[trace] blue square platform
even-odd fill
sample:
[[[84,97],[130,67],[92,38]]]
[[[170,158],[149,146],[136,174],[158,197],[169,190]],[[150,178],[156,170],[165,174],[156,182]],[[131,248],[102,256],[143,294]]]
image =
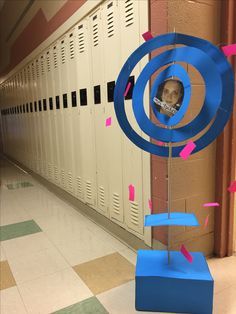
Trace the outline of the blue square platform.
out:
[[[212,314],[213,298],[213,290],[214,282],[209,270],[206,260],[202,253],[198,252],[190,253],[193,257],[193,262],[189,263],[179,251],[170,251],[170,264],[168,265],[168,251],[144,250],[139,250],[137,258],[135,282],[136,280],[135,302],[136,310],[143,311],[165,312],[182,313],[207,314]]]

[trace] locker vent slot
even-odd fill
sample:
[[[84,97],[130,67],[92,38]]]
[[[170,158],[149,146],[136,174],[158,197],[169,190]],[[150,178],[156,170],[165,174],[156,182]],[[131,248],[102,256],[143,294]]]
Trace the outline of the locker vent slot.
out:
[[[55,52],[54,50],[53,54],[54,68],[56,69],[58,65],[57,54],[56,50]]]
[[[78,35],[79,49],[79,53],[83,53],[85,49],[84,37],[84,33],[82,32],[81,31]]]
[[[32,74],[32,78],[34,82],[35,79],[35,68],[33,62],[31,66]]]
[[[134,22],[134,13],[133,0],[126,0],[125,3],[125,26],[127,27],[133,24]]]
[[[130,76],[128,80],[127,85],[130,83],[131,83],[131,85],[126,96],[125,97],[126,100],[131,99],[132,99],[132,95],[135,81],[135,77],[134,76]]]
[[[76,107],[77,105],[77,100],[76,91],[72,91],[74,92],[71,92],[71,97],[72,107]]]
[[[114,34],[114,15],[113,11],[111,12],[107,15],[107,33],[108,37],[112,37]]]
[[[68,108],[67,95],[68,94],[63,94],[63,106],[64,110],[66,108]]]
[[[39,64],[37,59],[36,61],[36,74],[38,78],[39,76]]]
[[[49,99],[49,106],[50,110],[53,110],[53,99],[51,96]]]
[[[46,58],[47,62],[47,71],[50,72],[50,57],[48,52],[47,54],[47,60]]]
[[[130,217],[131,219],[131,223],[137,226],[138,226],[139,215],[138,214],[138,203],[135,202],[131,202],[130,213],[131,217]]]
[[[96,85],[98,86],[94,86],[94,104],[100,104],[101,102],[101,96],[100,85]]]
[[[94,24],[93,27],[93,45],[94,47],[98,45],[99,41],[98,43],[98,24]]]
[[[60,100],[59,96],[56,96],[56,109],[60,109]]]
[[[113,209],[114,213],[119,215],[120,213],[120,203],[119,194],[115,193],[113,193]]]
[[[105,194],[104,187],[100,186],[99,189],[99,202],[100,206],[104,207],[105,205]]]
[[[54,173],[55,179],[57,182],[59,178],[58,177],[58,170],[56,166],[54,166]]]
[[[51,170],[51,166],[52,165],[48,164],[48,175],[50,179],[52,176]]]
[[[74,190],[73,189],[72,175],[73,174],[69,172],[68,175],[68,186],[70,191]]]
[[[86,198],[90,200],[92,200],[92,183],[90,181],[86,181]]]
[[[27,102],[26,107],[26,111],[28,114],[29,110],[29,106]]]
[[[83,106],[87,106],[87,92],[86,88],[84,89],[80,89],[80,105]]]
[[[108,82],[107,85],[107,101],[109,102],[113,102],[114,98],[114,97],[115,81],[110,81],[112,82]]]
[[[43,75],[45,71],[44,70],[44,60],[42,55],[41,57],[41,61],[40,59],[41,67],[41,74]]]
[[[62,64],[64,64],[66,60],[65,57],[65,46],[62,46],[61,49],[61,58]]]
[[[42,111],[42,107],[41,100],[39,100],[38,103],[39,111]]]
[[[77,187],[77,193],[81,195],[82,193],[82,185],[81,180],[82,182],[81,177],[77,177],[76,179]]]
[[[34,101],[34,109],[36,113],[37,111],[37,103],[38,102]]]
[[[65,185],[65,174],[64,170],[61,170],[61,181],[63,188]]]
[[[46,111],[47,109],[47,104],[46,99],[43,99],[43,110]]]
[[[70,58],[73,59],[74,59],[74,40],[72,40],[74,39],[70,40]]]
[[[25,113],[25,104],[23,104],[23,113]],[[9,110],[9,109],[8,108],[8,110]]]
[[[31,101],[30,104],[30,112],[33,112],[33,105]]]

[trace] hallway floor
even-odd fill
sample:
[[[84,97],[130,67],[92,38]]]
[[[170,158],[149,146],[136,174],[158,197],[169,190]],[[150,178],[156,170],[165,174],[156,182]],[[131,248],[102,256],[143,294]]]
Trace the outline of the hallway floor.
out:
[[[1,174],[0,215],[0,314],[51,313],[58,313],[101,314],[105,313],[118,314],[147,313],[135,311],[134,305],[135,291],[134,277],[136,258],[136,253],[77,211],[71,206],[49,191],[32,177],[5,160],[1,160],[0,169]],[[209,259],[208,263],[215,281],[214,314],[236,314],[236,256],[227,258],[221,259]]]

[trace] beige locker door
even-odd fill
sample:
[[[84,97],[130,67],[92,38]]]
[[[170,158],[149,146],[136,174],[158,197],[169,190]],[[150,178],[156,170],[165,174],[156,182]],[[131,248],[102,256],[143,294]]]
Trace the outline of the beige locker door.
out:
[[[31,64],[31,74],[32,86],[31,84],[32,89],[33,107],[33,112],[32,117],[34,128],[34,135],[35,159],[35,170],[38,174],[39,173],[40,161],[39,163],[40,157],[40,144],[38,134],[38,124],[37,107],[37,85],[36,76],[35,61],[32,61]]]
[[[65,149],[65,170],[66,188],[69,193],[74,194],[74,160],[73,139],[72,126],[71,119],[72,121],[71,112],[71,105],[69,91],[69,84],[68,79],[69,81],[68,65],[69,57],[68,36],[66,35],[60,39],[60,57],[61,63],[60,67],[61,85],[62,102],[64,127],[64,131],[65,143],[64,141]]]
[[[89,204],[94,208],[96,205],[96,159],[94,137],[94,131],[93,116],[94,112],[93,107],[93,100],[91,90],[91,72],[89,48],[87,18],[77,27],[76,32],[76,46],[75,55],[77,66],[76,68],[78,81],[78,92],[79,114],[79,123],[81,139],[81,150],[83,171],[84,189],[85,192],[84,197],[84,201]]]
[[[58,139],[59,151],[60,164],[59,175],[59,181],[62,188],[66,189],[65,172],[65,147],[64,142],[65,144],[64,128],[63,109],[63,105],[61,91],[61,73],[60,68],[61,64],[60,55],[60,41],[57,41],[53,47],[53,63],[54,85],[55,89],[56,115],[56,119]]]
[[[54,108],[51,110],[49,110],[49,114],[52,136],[52,148],[51,146],[52,154],[52,178],[54,178],[54,181],[53,181],[56,185],[60,185],[60,156],[59,139],[58,128],[57,117],[58,113],[56,107],[56,103],[55,80],[55,76],[54,69],[56,65],[57,67],[57,56],[54,55],[54,46],[51,46],[47,54],[47,64],[48,86],[48,90],[49,96],[48,94],[49,107]]]
[[[47,112],[45,109],[47,109],[47,91],[46,70],[46,60],[45,53],[41,53],[39,60],[40,70],[41,92],[41,101],[42,109],[41,113],[42,123],[42,130],[41,130],[44,148],[44,174],[45,178],[49,179],[49,154],[48,154],[50,143],[50,138],[48,129],[48,125]]]
[[[96,159],[97,203],[96,210],[107,216],[109,215],[108,210],[108,200],[109,196],[108,185],[108,158],[107,133],[110,132],[110,127],[105,127],[105,122],[108,117],[105,111],[106,103],[105,96],[104,75],[103,77],[104,69],[104,63],[107,61],[103,54],[103,38],[104,34],[103,23],[103,17],[100,8],[89,16],[90,49],[91,70],[92,74],[91,86],[93,94],[92,104],[94,112],[94,136],[96,151]],[[100,100],[99,97],[99,92],[100,94]],[[96,99],[94,99],[96,94]]]
[[[52,82],[53,80],[51,66],[52,68],[52,63],[51,52],[50,48],[46,51],[45,56],[46,61],[45,70],[45,75],[47,88],[46,92],[47,110],[46,118],[48,126],[49,145],[48,150],[48,176],[49,180],[56,184],[55,175],[54,176],[55,155],[57,154],[57,150],[55,137],[54,130],[54,125],[53,104],[54,95],[53,90],[53,86]]]
[[[107,165],[106,170],[109,180],[109,210],[110,218],[115,221],[115,222],[124,226],[124,214],[123,191],[123,181],[122,158],[122,132],[118,124],[114,110],[114,103],[112,97],[114,84],[120,70],[120,41],[119,22],[118,1],[106,1],[102,7],[103,35],[103,50],[102,52],[103,56],[104,78],[104,86],[105,98],[104,102],[105,106],[105,115],[104,119],[111,116],[112,122],[111,127],[105,129],[108,162]]]
[[[40,65],[38,57],[35,61],[35,71],[36,77],[35,75],[36,81],[36,99],[35,99],[37,103],[37,135],[39,143],[40,150],[39,151],[39,174],[42,176],[44,176],[45,170],[44,172],[45,167],[44,162],[44,140],[42,134],[42,103],[41,90],[42,92],[40,73]],[[40,109],[41,107],[41,111]]]
[[[75,55],[79,50],[78,42],[81,35],[77,32],[78,26],[77,24],[67,35],[68,37],[68,51],[69,55],[68,60],[68,79],[69,89],[68,98],[70,106],[70,120],[72,136],[71,135],[73,150],[73,157],[74,167],[73,172],[74,180],[74,194],[79,200],[84,200],[83,170],[83,163],[81,149],[81,140],[80,125],[79,102],[78,86],[77,67],[77,59]]]
[[[142,151],[132,143],[124,136],[123,139],[123,155],[124,197],[125,219],[128,229],[139,237],[143,238],[144,230],[143,222],[144,216],[144,207],[149,205],[143,203],[143,191],[144,189],[142,177],[143,173],[143,164]],[[142,2],[131,0],[127,0],[125,1],[118,1],[119,7],[121,41],[121,58],[122,64],[126,61],[129,56],[140,44],[141,39],[139,19],[147,19],[147,11],[144,10],[140,11],[140,3]],[[141,135],[141,131],[137,124],[133,113],[131,100],[126,100],[125,105],[126,113],[129,121],[135,131]],[[131,183],[135,188],[135,201],[129,201],[129,192],[128,187]],[[130,75],[135,76],[135,82],[140,70],[137,66]]]

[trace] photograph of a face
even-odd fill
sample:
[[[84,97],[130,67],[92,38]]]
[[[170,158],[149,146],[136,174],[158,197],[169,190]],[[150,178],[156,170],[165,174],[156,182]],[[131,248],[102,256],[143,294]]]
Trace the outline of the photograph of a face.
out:
[[[160,84],[155,98],[153,99],[159,112],[166,115],[166,116],[171,117],[177,113],[181,106],[184,94],[184,88],[182,82],[175,79],[169,79]]]

